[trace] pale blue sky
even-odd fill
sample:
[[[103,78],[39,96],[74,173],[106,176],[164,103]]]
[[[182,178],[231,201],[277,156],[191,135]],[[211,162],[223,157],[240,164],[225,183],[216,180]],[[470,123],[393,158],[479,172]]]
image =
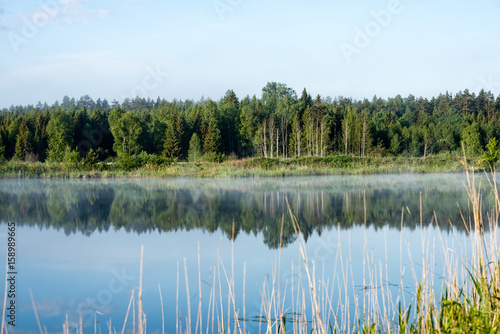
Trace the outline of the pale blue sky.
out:
[[[230,88],[241,98],[249,94],[260,96],[262,87],[269,81],[283,82],[300,93],[305,86],[312,95],[372,98],[375,94],[385,98],[399,94],[431,97],[447,91],[454,93],[467,88],[473,92],[483,88],[500,94],[500,43],[498,37],[500,30],[500,2],[491,0],[466,1],[394,0],[390,1],[256,0],[203,0],[181,1],[125,0],[107,1],[85,0],[0,0],[0,108],[12,105],[61,101],[64,95],[77,98],[85,94],[110,101],[138,94],[153,98],[180,99],[198,99],[202,96],[218,99]]]

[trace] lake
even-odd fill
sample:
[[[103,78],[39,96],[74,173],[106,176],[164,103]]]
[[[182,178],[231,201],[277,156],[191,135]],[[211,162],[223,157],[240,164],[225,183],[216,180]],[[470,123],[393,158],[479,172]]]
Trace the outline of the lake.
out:
[[[41,325],[50,333],[61,332],[66,318],[74,334],[81,317],[84,333],[107,332],[109,326],[121,332],[129,304],[131,291],[139,287],[141,248],[143,244],[143,305],[148,333],[162,333],[162,298],[166,332],[185,331],[190,322],[192,333],[201,326],[204,332],[218,332],[218,326],[228,326],[228,332],[238,327],[248,332],[265,332],[266,324],[257,322],[281,307],[292,327],[301,316],[311,321],[311,300],[308,287],[307,271],[301,258],[299,242],[304,241],[310,275],[314,264],[318,304],[325,313],[334,312],[340,304],[344,310],[338,318],[339,323],[352,323],[356,313],[374,305],[383,309],[404,299],[410,301],[423,267],[430,271],[438,288],[443,266],[441,254],[453,251],[468,239],[461,213],[468,219],[469,209],[464,174],[399,175],[237,179],[90,179],[82,180],[0,180],[1,232],[1,257],[6,259],[8,223],[16,224],[16,328],[8,327],[9,333],[40,333],[30,295],[32,291]],[[486,180],[481,176],[484,191],[482,206],[485,217],[494,200]],[[300,232],[297,238],[288,209],[296,216]],[[131,308],[125,332],[132,333],[133,312]],[[134,290],[134,306],[136,311],[138,290]],[[241,320],[235,322],[234,309]]]

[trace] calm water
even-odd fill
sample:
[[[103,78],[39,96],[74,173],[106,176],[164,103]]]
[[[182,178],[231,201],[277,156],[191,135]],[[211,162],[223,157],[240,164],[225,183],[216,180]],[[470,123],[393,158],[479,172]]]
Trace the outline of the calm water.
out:
[[[282,220],[283,230],[279,280],[283,286],[298,282],[299,249],[287,209],[286,198],[298,220],[310,261],[314,260],[318,275],[333,278],[333,270],[340,254],[349,259],[352,270],[352,291],[363,292],[363,259],[369,254],[370,259],[387,261],[387,277],[390,284],[399,284],[401,265],[409,266],[408,250],[420,255],[423,236],[433,241],[439,236],[450,247],[466,237],[457,205],[467,214],[468,202],[461,173],[435,175],[339,176],[277,179],[223,179],[197,180],[193,179],[69,180],[0,180],[1,257],[6,257],[7,222],[15,222],[17,245],[16,328],[9,327],[9,333],[39,333],[28,290],[33,290],[41,323],[49,333],[62,332],[62,325],[67,314],[70,323],[76,323],[82,312],[85,333],[93,333],[95,313],[102,331],[106,331],[110,319],[117,332],[121,332],[132,288],[139,286],[140,247],[144,244],[144,310],[146,314],[148,333],[161,333],[161,308],[158,284],[162,291],[167,332],[175,332],[176,318],[176,287],[179,274],[179,314],[184,324],[188,314],[184,265],[186,259],[194,331],[198,309],[198,276],[200,272],[203,316],[207,314],[214,274],[218,271],[218,248],[228,276],[231,277],[231,238],[234,234],[234,271],[236,300],[241,317],[243,308],[243,289],[245,289],[245,317],[250,318],[260,314],[262,284],[271,279],[278,260]],[[484,185],[483,209],[487,211],[494,198]],[[222,275],[223,305],[227,313],[227,282]],[[258,332],[258,324],[247,322],[247,331]],[[404,286],[409,292],[414,288],[409,280]],[[420,264],[417,256],[413,264],[417,271]],[[404,209],[404,222],[401,230],[401,210]],[[130,314],[127,331],[132,331]],[[420,201],[422,205],[422,231],[420,217]],[[454,235],[450,223],[456,223]],[[399,249],[404,237],[403,253]],[[198,255],[201,259],[198,273]]]

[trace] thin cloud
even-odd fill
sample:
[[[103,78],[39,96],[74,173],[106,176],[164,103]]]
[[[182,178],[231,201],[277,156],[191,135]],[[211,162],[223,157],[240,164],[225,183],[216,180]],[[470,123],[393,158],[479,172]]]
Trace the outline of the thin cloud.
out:
[[[7,30],[9,29],[9,25],[8,20],[5,14],[5,10],[4,9],[0,7],[0,31],[3,30]]]
[[[0,30],[8,30],[9,28],[8,21],[5,17],[1,17],[0,15]]]
[[[73,305],[74,301],[69,302],[61,299],[50,299],[44,298],[40,300],[36,300],[36,291],[34,291],[35,295],[35,301],[38,313],[40,317],[45,318],[50,318],[59,316],[63,314],[62,311],[67,309]],[[22,311],[28,311],[32,309],[32,305],[26,304],[19,309]]]
[[[33,20],[38,17],[48,18],[48,24],[71,24],[82,23],[86,24],[94,20],[102,20],[111,17],[111,11],[107,9],[97,9],[97,10],[86,8],[84,4],[85,0],[59,0],[58,5],[56,6],[41,6],[32,12],[24,13],[16,13],[15,15],[20,18],[23,19]],[[1,27],[1,20],[0,25]]]
[[[232,26],[234,26],[234,23],[224,22],[220,23],[213,23],[205,25],[206,28],[210,28],[215,29],[220,28],[224,28]]]

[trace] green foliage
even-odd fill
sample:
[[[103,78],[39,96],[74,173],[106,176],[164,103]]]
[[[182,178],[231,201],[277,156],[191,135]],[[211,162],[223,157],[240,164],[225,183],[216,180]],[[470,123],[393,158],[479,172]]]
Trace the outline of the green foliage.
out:
[[[130,112],[125,112],[122,108],[117,108],[112,111],[109,117],[109,125],[114,138],[113,150],[120,156],[124,154],[138,154],[142,148],[142,144],[139,139],[143,131],[143,126],[140,118],[136,113]]]
[[[391,142],[390,152],[395,155],[399,155],[402,147],[399,135],[397,133],[392,137]]]
[[[126,153],[122,154],[117,165],[118,169],[128,170],[128,171],[137,169],[147,165],[155,166],[159,166],[165,164],[169,164],[172,160],[163,157],[155,154],[149,154],[142,150],[141,153],[137,155],[133,155]]]
[[[37,122],[35,126],[35,133],[33,141],[33,151],[37,154],[38,154],[40,161],[45,161],[46,157],[47,143],[46,127],[46,125],[42,123],[41,117],[37,117]]]
[[[141,166],[140,161],[136,155],[132,155],[125,152],[124,152],[120,154],[120,158],[117,167],[124,170],[129,170],[136,169]]]
[[[217,127],[215,123],[216,122],[211,121],[206,132],[204,139],[203,149],[204,153],[208,155],[213,154],[211,155],[216,155],[219,153],[220,141],[220,131]]]
[[[203,153],[212,154],[211,161],[219,154],[240,157],[292,157],[313,156],[320,157],[335,154],[369,157],[391,155],[421,157],[459,151],[463,141],[468,155],[476,158],[483,153],[481,149],[489,140],[500,136],[500,98],[494,99],[491,93],[485,91],[476,96],[465,90],[455,95],[443,94],[431,99],[397,96],[386,100],[379,98],[357,100],[341,97],[334,98],[317,96],[314,100],[304,87],[299,99],[294,90],[282,83],[270,82],[262,90],[262,95],[239,99],[233,90],[228,90],[220,100],[178,101],[136,99],[127,99],[122,102],[93,101],[88,95],[78,99],[65,97],[62,104],[12,107],[0,113],[0,133],[4,147],[4,157],[8,160],[13,158],[46,161],[61,162],[67,145],[85,157],[91,148],[101,162],[123,154],[136,155],[143,151],[170,159],[188,159],[190,137],[195,133],[199,136]]]
[[[212,152],[210,152],[205,154],[204,153],[203,159],[204,161],[214,163],[222,163],[224,160],[225,162],[226,157],[224,154]]]
[[[480,134],[479,127],[478,123],[475,122],[470,125],[464,128],[462,135],[462,141],[465,147],[466,153],[469,156],[474,156],[479,153],[481,149]]]
[[[233,90],[229,90],[219,104],[220,123],[219,125],[222,130],[221,135],[221,145],[225,153],[228,154],[237,150],[237,144],[240,125],[240,120],[239,116],[240,112],[240,104],[238,99]]]
[[[169,159],[175,159],[183,157],[183,144],[185,133],[185,122],[183,117],[180,112],[176,111],[168,122],[165,134],[165,138],[163,148],[163,156]]]
[[[18,120],[10,120],[6,130],[7,134],[6,149],[5,154],[7,159],[8,159],[12,158],[15,152],[15,146],[17,142],[17,136],[19,132],[19,128],[21,121],[22,123],[22,118]]]
[[[65,156],[67,147],[73,147],[73,129],[74,131],[73,121],[70,115],[64,112],[60,109],[59,109],[51,113],[47,127],[49,154],[49,159],[52,161],[58,162],[62,161]]]
[[[195,133],[194,133],[191,138],[190,142],[189,143],[188,160],[195,163],[199,162],[202,156],[201,143],[199,136]]]
[[[493,169],[500,156],[499,153],[499,144],[496,138],[491,138],[489,142],[486,146],[487,150],[482,156],[481,159],[482,163],[485,167],[489,169]]]
[[[72,150],[69,146],[66,146],[63,157],[62,162],[63,167],[67,170],[78,169],[79,165],[80,155],[76,150]]]
[[[139,166],[150,165],[157,165],[157,166],[165,164],[169,164],[172,160],[170,159],[166,159],[163,157],[159,155],[155,154],[149,154],[144,151],[140,151],[142,152],[138,155],[139,162]]]
[[[0,162],[4,162],[5,160],[5,145],[3,143],[2,137],[0,134]]]
[[[15,151],[14,155],[14,159],[20,160],[24,160],[26,156],[32,152],[31,133],[27,126],[27,121],[23,120],[19,129],[19,132],[16,139]]]
[[[409,150],[411,155],[417,157],[421,156],[422,154],[422,135],[420,129],[414,126],[411,129],[411,140]]]
[[[94,169],[97,165],[99,160],[98,159],[98,154],[91,149],[89,151],[83,160],[83,165],[88,169]]]

